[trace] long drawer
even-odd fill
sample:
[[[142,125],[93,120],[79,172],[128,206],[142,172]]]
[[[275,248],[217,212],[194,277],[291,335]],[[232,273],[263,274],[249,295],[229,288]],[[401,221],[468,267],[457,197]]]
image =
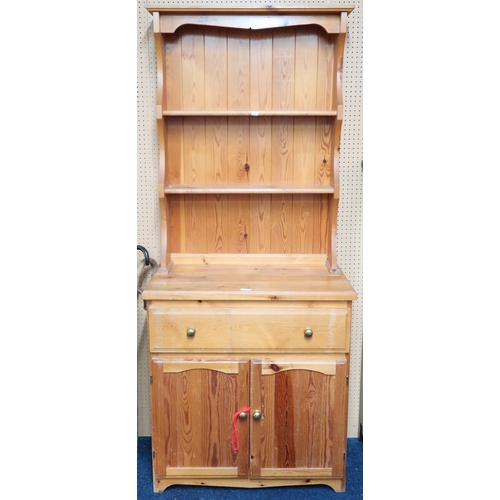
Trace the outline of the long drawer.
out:
[[[180,351],[185,350],[229,352],[238,350],[253,351],[296,351],[306,352],[310,351],[349,352],[350,308],[339,308],[317,309],[268,307],[256,308],[213,308],[201,309],[185,307],[166,307],[156,306],[149,309],[149,327],[150,351],[157,352]]]

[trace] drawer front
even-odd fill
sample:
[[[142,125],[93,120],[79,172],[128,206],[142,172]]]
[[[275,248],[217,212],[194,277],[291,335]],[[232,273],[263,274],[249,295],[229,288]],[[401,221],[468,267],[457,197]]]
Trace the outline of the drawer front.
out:
[[[349,335],[348,330],[350,315],[349,309],[301,310],[291,310],[268,309],[260,311],[232,311],[230,322],[232,347],[243,347],[247,349],[259,349],[280,351],[287,350],[298,350],[302,351],[330,349],[344,352],[348,352],[349,342]]]
[[[151,308],[148,315],[149,323],[150,351],[156,351],[194,349],[223,350],[230,344],[229,309],[211,309],[194,311],[189,308],[166,308]],[[188,335],[188,329],[194,328],[194,335]]]
[[[323,351],[348,352],[350,336],[350,308],[322,309],[281,309],[277,307],[245,309],[232,308],[222,309],[212,309],[168,308],[151,308],[149,318],[150,348],[153,352],[190,349],[208,351],[233,351],[237,350],[256,351]],[[190,328],[195,329],[194,333],[187,335]]]

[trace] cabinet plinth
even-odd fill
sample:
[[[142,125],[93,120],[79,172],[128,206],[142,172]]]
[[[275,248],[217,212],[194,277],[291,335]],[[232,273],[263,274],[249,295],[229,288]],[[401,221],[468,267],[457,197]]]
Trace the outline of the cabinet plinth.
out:
[[[143,293],[148,315],[154,488],[158,492],[173,484],[249,487],[325,484],[344,492],[351,315],[356,294],[337,264],[336,233],[340,191],[339,144],[343,113],[341,78],[349,6],[325,8],[218,8],[198,9],[147,7],[153,17],[158,71],[157,121],[160,153],[158,195],[161,218],[161,265]]]

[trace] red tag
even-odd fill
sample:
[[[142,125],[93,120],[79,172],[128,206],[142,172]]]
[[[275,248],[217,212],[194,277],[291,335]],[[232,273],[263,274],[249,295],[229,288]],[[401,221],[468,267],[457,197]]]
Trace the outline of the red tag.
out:
[[[239,442],[237,426],[237,420],[241,412],[248,412],[250,411],[250,407],[243,407],[243,408],[235,413],[233,417],[233,427],[234,429],[232,435],[232,447],[234,451],[238,451],[240,446]]]

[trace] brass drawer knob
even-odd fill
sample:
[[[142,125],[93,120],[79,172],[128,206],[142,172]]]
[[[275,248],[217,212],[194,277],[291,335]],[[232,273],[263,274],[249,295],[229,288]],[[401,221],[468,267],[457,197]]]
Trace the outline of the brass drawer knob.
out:
[[[253,411],[252,415],[254,420],[260,420],[261,418],[261,412],[258,410],[254,410],[256,411]]]
[[[195,335],[196,331],[196,329],[192,327],[188,327],[190,328],[187,328],[187,336],[189,337],[193,337]]]
[[[304,331],[304,335],[307,337],[312,337],[313,333],[313,330],[310,328],[305,328]]]
[[[245,412],[241,412],[240,414],[239,412],[239,417],[241,420],[245,420],[247,417],[247,413]]]

